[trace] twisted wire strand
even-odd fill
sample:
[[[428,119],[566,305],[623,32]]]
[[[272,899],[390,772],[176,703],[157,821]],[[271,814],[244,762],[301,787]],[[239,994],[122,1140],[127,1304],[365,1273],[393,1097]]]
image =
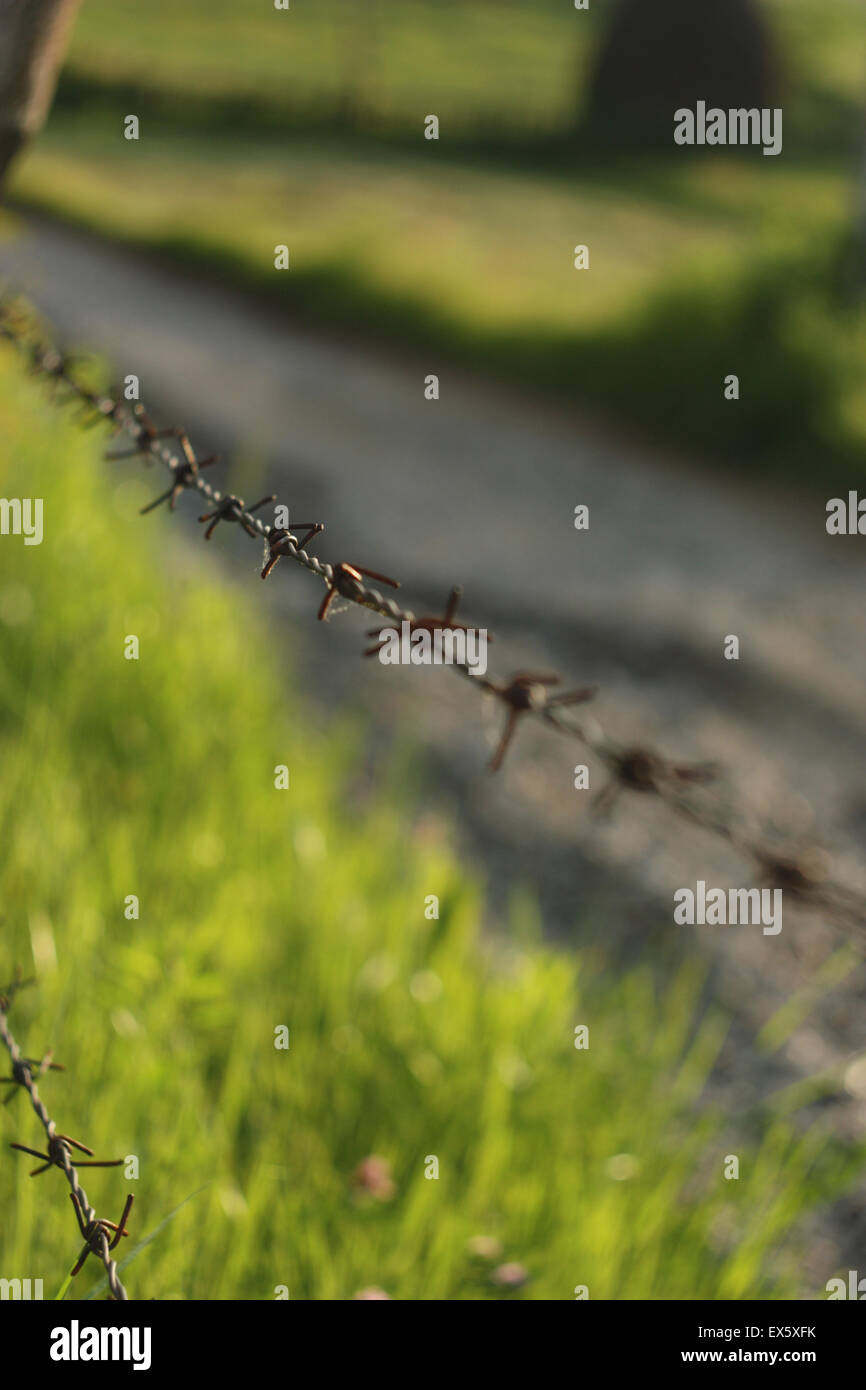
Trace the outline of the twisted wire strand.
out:
[[[118,1301],[128,1301],[128,1295],[120,1279],[116,1263],[109,1254],[109,1240],[105,1230],[97,1224],[96,1212],[90,1204],[71,1158],[68,1145],[58,1140],[56,1124],[50,1117],[33,1078],[31,1066],[23,1056],[8,1024],[7,1001],[4,997],[0,1002],[0,1037],[9,1054],[18,1083],[27,1091],[32,1108],[44,1129],[50,1153],[58,1152],[63,1162],[53,1164],[62,1168],[70,1188],[77,1201],[84,1223],[95,1228],[87,1243],[89,1247],[102,1261],[107,1277],[112,1298]]]

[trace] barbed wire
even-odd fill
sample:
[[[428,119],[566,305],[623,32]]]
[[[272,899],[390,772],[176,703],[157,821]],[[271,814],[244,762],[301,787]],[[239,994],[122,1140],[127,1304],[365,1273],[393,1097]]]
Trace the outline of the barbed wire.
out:
[[[84,1245],[70,1273],[72,1277],[77,1275],[90,1253],[100,1259],[105,1269],[112,1298],[117,1301],[128,1301],[128,1295],[119,1277],[117,1265],[110,1253],[127,1234],[126,1223],[134,1198],[128,1194],[119,1224],[97,1217],[80,1182],[72,1157],[72,1148],[90,1157],[77,1160],[79,1167],[111,1167],[123,1165],[124,1160],[95,1160],[89,1147],[65,1134],[59,1134],[39,1094],[35,1078],[50,1070],[66,1070],[51,1061],[51,1051],[41,1059],[25,1058],[9,1028],[8,1013],[16,992],[34,982],[21,979],[20,970],[12,983],[0,993],[0,1037],[10,1056],[12,1068],[10,1077],[2,1079],[3,1083],[22,1088],[27,1092],[32,1107],[45,1131],[47,1152],[43,1153],[18,1143],[11,1143],[10,1147],[41,1160],[41,1165],[30,1172],[30,1176],[35,1177],[53,1166],[62,1169],[70,1187],[70,1195]],[[13,1089],[3,1104],[8,1104],[17,1092]]]
[[[712,834],[749,859],[763,887],[782,889],[796,904],[816,911],[839,927],[857,930],[866,946],[866,893],[832,880],[828,854],[815,844],[784,844],[751,828],[742,812],[716,791],[720,771],[716,764],[685,764],[668,758],[647,747],[619,743],[604,732],[595,720],[581,722],[563,711],[593,699],[596,687],[558,691],[559,675],[525,669],[500,682],[475,674],[465,662],[453,661],[452,669],[504,705],[505,727],[489,765],[492,772],[499,770],[520,723],[530,717],[579,743],[601,761],[610,779],[597,800],[597,808],[608,813],[621,794],[653,795],[674,814]],[[399,582],[369,568],[343,561],[331,564],[309,553],[307,546],[326,529],[322,522],[296,523],[294,527],[268,525],[255,513],[278,499],[271,494],[248,507],[241,497],[215,489],[201,474],[218,460],[213,456],[198,460],[186,431],[182,427],[158,428],[138,400],[128,405],[120,396],[91,391],[76,377],[77,356],[61,352],[39,333],[31,307],[8,293],[0,299],[0,333],[28,356],[31,370],[51,382],[53,394],[78,403],[83,425],[110,424],[115,436],[126,434],[131,446],[125,453],[107,453],[107,459],[140,457],[161,462],[170,473],[170,486],[140,511],[145,515],[166,502],[172,512],[181,493],[192,490],[203,496],[212,508],[198,517],[209,541],[221,522],[236,523],[241,531],[264,544],[262,579],[267,579],[282,558],[301,566],[325,583],[326,592],[318,611],[319,621],[354,604],[389,620],[366,634],[380,639],[389,625],[407,623],[410,633],[472,630],[453,620],[462,589],[452,587],[442,616],[417,616],[366,582],[371,579],[398,589]],[[363,653],[370,657],[379,651],[379,641]],[[338,608],[336,598],[348,601]]]

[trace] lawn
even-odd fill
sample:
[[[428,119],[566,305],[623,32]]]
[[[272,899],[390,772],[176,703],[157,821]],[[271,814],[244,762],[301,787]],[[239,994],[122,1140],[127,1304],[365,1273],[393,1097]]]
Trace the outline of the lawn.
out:
[[[40,1087],[60,1127],[107,1157],[138,1156],[139,1179],[99,1169],[84,1184],[99,1213],[117,1219],[127,1189],[135,1192],[131,1231],[140,1239],[186,1203],[122,1274],[135,1299],[272,1299],[283,1285],[293,1298],[344,1299],[374,1285],[401,1299],[569,1298],[584,1284],[594,1300],[824,1296],[803,1271],[804,1217],[853,1183],[862,1155],[840,1150],[817,1125],[795,1131],[781,1106],[733,1124],[700,1100],[730,1022],[716,1010],[697,1016],[700,971],[689,961],[661,988],[646,962],[615,978],[595,955],[546,948],[531,906],[516,903],[507,921],[489,920],[482,885],[451,848],[447,827],[429,813],[406,766],[360,776],[364,728],[322,724],[290,689],[291,660],[248,592],[234,590],[204,549],[183,546],[167,512],[137,517],[157,479],[102,462],[98,440],[68,426],[4,346],[0,352],[0,492],[44,499],[44,543],[26,548],[16,535],[0,537],[0,684],[2,976],[19,964],[39,982],[15,1001],[11,1027],[30,1055],[51,1045],[67,1072],[49,1074]],[[80,1246],[61,1175],[28,1178],[29,1160],[6,1149],[0,1160],[0,1267],[5,1277],[44,1278],[46,1298],[59,1290]],[[34,1145],[41,1131],[20,1093],[2,1111],[2,1138]],[[393,1185],[352,1182],[360,1161],[375,1154],[389,1163]],[[510,1292],[493,1275],[502,1262],[520,1262],[529,1281]],[[99,1270],[91,1260],[66,1297],[98,1288]],[[722,1177],[729,1152],[740,1156],[739,1181]],[[473,1253],[475,1237],[495,1239],[500,1253]],[[289,765],[289,790],[274,787],[276,765]],[[123,659],[128,636],[139,637],[139,660]],[[590,1048],[574,1047],[575,1027],[586,1024]],[[274,1047],[279,1026],[289,1028],[289,1050]],[[439,917],[424,916],[429,894],[439,897]],[[138,918],[124,915],[129,894],[140,901]]]
[[[60,101],[86,100],[98,92],[118,98],[136,94],[160,109],[183,113],[184,121],[215,124],[340,125],[403,137],[418,126],[419,114],[438,113],[451,138],[522,144],[534,137],[559,138],[579,121],[588,76],[611,6],[593,3],[586,12],[567,0],[401,0],[294,0],[289,11],[276,12],[270,0],[210,0],[205,4],[179,6],[172,0],[86,0],[75,30]],[[784,83],[785,117],[793,136],[826,147],[854,128],[862,106],[863,60],[866,23],[859,0],[763,0],[760,6],[776,37]]]
[[[714,157],[682,166],[646,161],[638,169],[561,172],[444,161],[434,148],[421,153],[327,139],[208,135],[158,123],[135,144],[118,137],[119,121],[90,111],[59,117],[19,165],[12,190],[23,202],[226,282],[240,284],[291,314],[422,349],[440,363],[465,363],[571,404],[586,404],[636,422],[657,437],[739,466],[841,487],[863,470],[866,424],[862,390],[864,308],[839,303],[840,254],[851,192],[839,168]],[[731,371],[740,377],[740,401],[726,401],[723,384]],[[274,247],[289,245],[291,269],[274,270]],[[590,269],[574,269],[575,245],[590,247]]]
[[[217,0],[204,11],[157,0],[146,11],[127,0],[87,0],[48,127],[18,165],[10,192],[23,203],[253,291],[288,312],[481,369],[528,389],[632,422],[651,437],[724,464],[823,489],[841,489],[862,477],[866,443],[865,369],[866,313],[852,270],[851,228],[866,24],[857,0],[834,0],[818,13],[808,0],[765,0],[777,44],[784,104],[784,154],[768,161],[756,150],[600,163],[574,132],[604,15],[555,0],[535,4],[390,0],[339,0],[280,12],[255,0]],[[428,112],[443,122],[439,143],[422,139]],[[121,139],[128,113],[141,117],[139,142]],[[291,249],[291,271],[274,271],[274,246]],[[740,377],[740,401],[726,400],[723,384],[730,373]],[[574,270],[574,246],[589,246],[589,270]]]
[[[739,468],[822,489],[844,488],[864,475],[866,416],[862,389],[866,308],[853,286],[850,232],[866,19],[854,0],[836,0],[819,14],[804,0],[767,3],[784,61],[784,155],[767,160],[756,150],[600,163],[573,133],[600,17],[557,3],[337,3],[278,12],[253,0],[221,0],[203,12],[158,0],[146,9],[114,0],[87,0],[53,115],[15,170],[11,194],[21,202],[260,294],[272,306],[399,346],[415,344],[439,363],[464,363],[538,392],[634,423],[650,437]],[[423,140],[423,117],[432,110],[441,116],[441,140]],[[122,139],[123,117],[133,111],[142,119],[139,141]],[[291,269],[274,271],[274,247],[290,248]],[[740,378],[740,400],[726,400],[723,385],[732,372]],[[589,246],[590,269],[574,269],[574,247]]]
[[[144,10],[133,0],[87,0],[75,31],[62,99],[69,102],[101,92],[107,95],[136,92],[152,103],[198,123],[287,125],[295,122],[351,125],[396,135],[429,111],[437,112],[454,134],[511,137],[554,131],[575,110],[575,94],[599,33],[595,18],[578,14],[570,4],[541,0],[532,5],[462,0],[315,0],[278,13],[270,0],[215,0],[211,3],[179,7],[168,0],[156,0]]]

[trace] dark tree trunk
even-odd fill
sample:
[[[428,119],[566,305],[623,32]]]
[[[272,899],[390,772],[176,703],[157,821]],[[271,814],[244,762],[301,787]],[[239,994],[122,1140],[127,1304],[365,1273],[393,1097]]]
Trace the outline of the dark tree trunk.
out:
[[[49,109],[68,37],[80,0],[0,0],[0,190],[11,161],[26,139],[40,128]]]
[[[673,146],[674,112],[683,106],[694,110],[698,99],[721,109],[774,106],[775,70],[770,35],[753,0],[620,0],[609,24],[590,83],[587,103],[581,126],[594,142],[626,150]]]

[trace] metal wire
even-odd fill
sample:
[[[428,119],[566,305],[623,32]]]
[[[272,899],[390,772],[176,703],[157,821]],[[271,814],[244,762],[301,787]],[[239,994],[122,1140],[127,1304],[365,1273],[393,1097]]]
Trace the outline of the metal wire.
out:
[[[751,831],[742,812],[714,788],[717,769],[706,765],[690,766],[665,757],[648,748],[624,745],[608,737],[595,722],[580,722],[563,710],[592,698],[594,690],[559,691],[559,676],[522,670],[501,683],[474,675],[464,663],[451,668],[502,703],[506,717],[502,739],[491,761],[491,770],[498,770],[520,721],[532,718],[579,743],[601,760],[610,778],[598,801],[608,811],[621,793],[656,796],[672,813],[712,834],[748,858],[763,886],[781,888],[794,902],[815,911],[850,934],[853,929],[866,945],[866,894],[830,879],[826,855],[814,845],[779,845],[772,836]],[[28,354],[31,368],[82,407],[84,424],[110,422],[116,434],[125,434],[133,447],[128,453],[108,458],[139,455],[162,462],[171,477],[170,488],[142,511],[149,511],[166,500],[173,511],[179,493],[194,489],[215,509],[199,519],[208,522],[207,538],[220,521],[238,522],[238,529],[265,544],[264,579],[279,558],[286,558],[317,576],[328,587],[318,615],[325,618],[336,595],[398,624],[408,622],[412,631],[459,626],[450,622],[460,589],[452,589],[444,617],[418,617],[365,581],[371,576],[398,587],[394,580],[346,562],[331,564],[307,552],[306,543],[325,527],[318,522],[301,542],[291,530],[267,526],[241,499],[213,488],[200,471],[215,460],[197,460],[185,430],[158,430],[141,405],[87,390],[76,377],[73,357],[44,342],[35,327],[31,310],[15,297],[0,298],[0,333]],[[254,504],[257,509],[276,497]]]
[[[0,1040],[8,1051],[12,1064],[12,1076],[8,1079],[27,1091],[32,1107],[44,1129],[47,1141],[46,1167],[56,1166],[62,1169],[70,1188],[81,1234],[84,1238],[84,1247],[72,1272],[77,1273],[89,1252],[101,1259],[107,1275],[111,1297],[118,1301],[128,1301],[128,1295],[120,1279],[116,1262],[111,1258],[110,1251],[125,1231],[125,1222],[133,1197],[128,1198],[119,1226],[98,1217],[89,1202],[71,1158],[71,1146],[90,1153],[85,1146],[59,1133],[39,1094],[34,1074],[40,1074],[45,1065],[23,1056],[8,1024],[8,1012],[15,993],[26,984],[19,977],[0,994]],[[124,1161],[118,1160],[109,1164],[96,1163],[88,1166],[114,1166]]]

